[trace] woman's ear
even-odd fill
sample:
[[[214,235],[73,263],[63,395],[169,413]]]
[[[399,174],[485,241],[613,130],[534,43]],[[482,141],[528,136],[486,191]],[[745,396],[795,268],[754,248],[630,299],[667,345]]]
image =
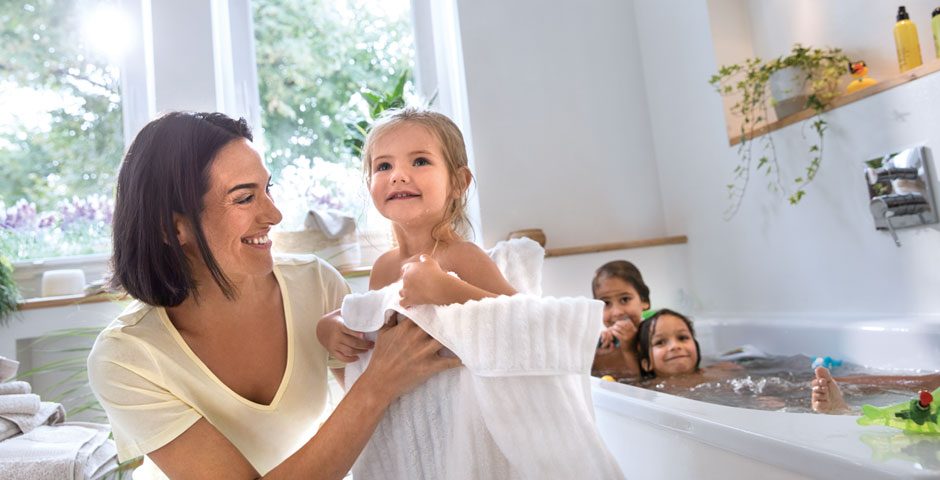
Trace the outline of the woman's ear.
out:
[[[172,213],[173,225],[173,230],[172,234],[175,235],[179,245],[183,246],[191,243],[194,238],[189,220],[179,213]],[[164,236],[164,242],[168,244],[170,243],[165,231]]]

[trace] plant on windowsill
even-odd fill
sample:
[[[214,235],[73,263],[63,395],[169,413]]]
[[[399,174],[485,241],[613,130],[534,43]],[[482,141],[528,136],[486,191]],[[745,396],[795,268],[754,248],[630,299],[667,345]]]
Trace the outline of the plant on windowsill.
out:
[[[17,308],[19,297],[18,289],[13,277],[13,269],[12,265],[6,257],[0,255],[0,326],[6,326],[9,322]]]
[[[839,48],[809,48],[796,43],[790,53],[766,62],[758,58],[750,58],[741,63],[723,66],[709,81],[721,95],[737,95],[736,102],[730,108],[731,113],[741,119],[737,164],[734,169],[733,181],[726,186],[731,204],[723,215],[729,221],[738,211],[747,188],[752,170],[761,171],[771,178],[767,186],[773,191],[786,193],[790,204],[797,205],[805,195],[807,186],[815,179],[823,158],[823,142],[828,123],[820,116],[840,93],[839,83],[847,70],[848,59]],[[769,132],[760,138],[764,153],[754,162],[753,141],[759,128],[768,122],[768,108],[772,104],[778,111],[778,118],[794,113],[779,107],[796,104],[796,110],[812,109],[814,115],[808,124],[815,135],[815,140],[808,150],[810,158],[804,169],[804,173],[793,180],[795,190],[791,194],[780,179],[780,167],[772,137]],[[797,100],[772,98],[772,89],[796,94]],[[795,86],[779,89],[773,84],[784,76],[795,80]]]

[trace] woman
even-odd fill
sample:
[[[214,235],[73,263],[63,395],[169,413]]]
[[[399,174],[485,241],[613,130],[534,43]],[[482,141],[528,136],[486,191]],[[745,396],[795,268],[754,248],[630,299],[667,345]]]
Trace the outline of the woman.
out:
[[[318,319],[338,308],[349,289],[337,271],[319,260],[274,264],[268,232],[282,218],[268,193],[270,177],[252,143],[247,123],[218,114],[176,112],[160,117],[143,128],[127,152],[118,179],[114,219],[113,282],[136,299],[98,338],[88,360],[90,385],[109,416],[121,461],[144,454],[171,478],[343,478],[393,399],[437,373],[460,364],[457,359],[438,356],[440,345],[407,320],[379,334],[370,366],[322,426],[316,427],[326,402],[328,355],[316,340],[315,329]]]

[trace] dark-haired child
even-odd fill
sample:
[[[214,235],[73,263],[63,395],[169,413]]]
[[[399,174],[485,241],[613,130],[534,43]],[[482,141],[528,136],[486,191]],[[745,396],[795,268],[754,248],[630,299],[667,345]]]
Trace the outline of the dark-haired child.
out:
[[[642,312],[650,308],[650,291],[637,267],[629,261],[619,260],[606,263],[598,268],[592,281],[593,298],[604,301],[604,326],[592,368],[592,374],[596,376],[609,375],[618,379],[639,377],[640,371],[636,341],[637,330],[642,318]]]

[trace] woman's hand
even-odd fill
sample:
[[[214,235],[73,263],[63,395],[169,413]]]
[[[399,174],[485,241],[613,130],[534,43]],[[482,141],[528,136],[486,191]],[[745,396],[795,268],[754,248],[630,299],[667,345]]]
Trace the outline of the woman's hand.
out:
[[[389,401],[411,390],[439,372],[462,365],[458,357],[441,357],[438,352],[444,347],[409,319],[401,317],[396,325],[387,325],[380,330],[370,362],[366,370],[360,378],[357,385],[365,381],[371,391],[387,395]]]

